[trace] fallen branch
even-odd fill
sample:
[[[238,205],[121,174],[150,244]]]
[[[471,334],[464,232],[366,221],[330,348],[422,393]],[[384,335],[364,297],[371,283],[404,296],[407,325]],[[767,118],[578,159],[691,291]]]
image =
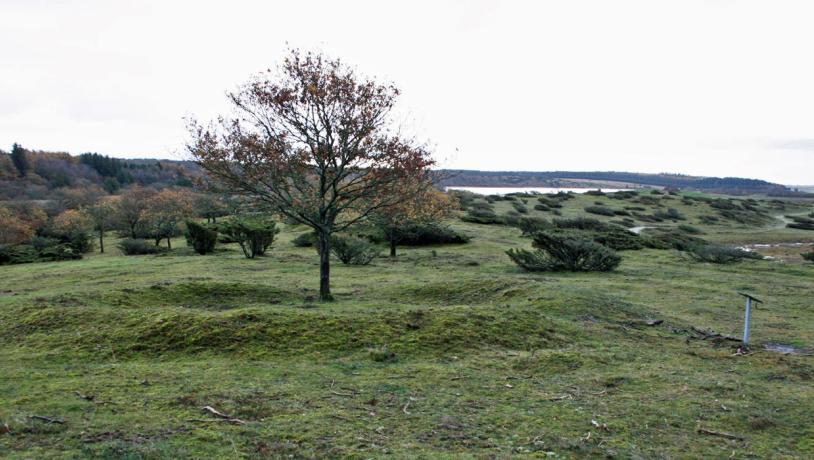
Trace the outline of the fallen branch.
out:
[[[402,410],[405,414],[410,415],[411,413],[407,410],[414,398],[410,397],[407,402],[403,407]]]
[[[742,441],[746,439],[741,436],[736,435],[723,432],[720,432],[699,428],[698,433],[706,435],[715,436],[733,440],[737,440]]]
[[[81,399],[88,401],[94,401],[95,397],[94,395],[85,395],[81,393],[78,391],[74,391],[74,394],[80,398]]]
[[[713,339],[719,339],[733,341],[741,342],[742,340],[738,338],[717,333],[711,330],[703,330],[694,326],[691,326],[692,331],[702,336],[702,340]]]
[[[329,391],[330,392],[335,395],[346,397],[353,397],[357,394],[355,390],[350,390],[353,392],[351,393],[344,393],[333,390],[333,388],[335,384],[335,380],[332,380],[331,385]]]
[[[49,423],[61,424],[65,424],[65,421],[45,416],[37,415],[31,415],[30,418],[42,421]]]
[[[221,412],[210,406],[206,406],[202,408],[202,411],[218,417],[220,421],[224,421],[230,423],[243,425],[247,423],[247,422],[229,415]],[[196,421],[202,421],[200,420],[193,420]],[[211,419],[206,421],[212,421]]]

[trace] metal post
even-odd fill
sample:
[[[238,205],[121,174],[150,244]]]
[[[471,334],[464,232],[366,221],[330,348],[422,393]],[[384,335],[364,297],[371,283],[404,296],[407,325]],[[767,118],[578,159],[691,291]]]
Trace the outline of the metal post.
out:
[[[746,301],[744,322],[743,343],[744,345],[748,346],[749,340],[750,325],[750,321],[752,301],[752,297],[746,297]]]
[[[744,322],[743,345],[748,348],[750,331],[751,314],[751,310],[753,305],[757,306],[758,303],[764,303],[752,295],[748,293],[742,292],[738,292],[738,294],[745,297],[746,299]]]

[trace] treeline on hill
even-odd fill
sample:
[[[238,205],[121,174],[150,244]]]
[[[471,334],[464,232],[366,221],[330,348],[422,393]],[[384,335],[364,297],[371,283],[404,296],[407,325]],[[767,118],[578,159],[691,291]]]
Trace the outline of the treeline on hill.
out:
[[[756,179],[736,178],[699,177],[674,174],[648,174],[625,172],[584,172],[562,171],[541,172],[511,171],[444,170],[443,174],[446,178],[440,182],[443,186],[478,186],[489,187],[504,186],[547,187],[568,185],[559,181],[564,179],[602,181],[647,185],[669,188],[689,189],[730,194],[741,194],[760,193],[776,196],[792,196],[802,194],[782,185]]]
[[[0,200],[50,200],[59,199],[63,195],[93,188],[113,195],[126,186],[135,185],[160,189],[173,186],[188,187],[192,186],[194,178],[200,176],[199,168],[194,163],[160,160],[122,160],[94,153],[87,153],[76,156],[65,153],[28,150],[15,143],[10,152],[0,151]]]

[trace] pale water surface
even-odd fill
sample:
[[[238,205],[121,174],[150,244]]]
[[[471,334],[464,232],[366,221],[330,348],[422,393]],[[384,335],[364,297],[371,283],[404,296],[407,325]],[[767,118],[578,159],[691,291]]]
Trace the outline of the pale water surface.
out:
[[[511,193],[529,193],[536,192],[542,194],[564,192],[571,192],[579,194],[598,189],[596,187],[592,188],[571,188],[565,187],[561,188],[539,187],[478,187],[456,186],[448,186],[444,190],[462,190],[484,195],[503,195]],[[601,188],[600,190],[606,193],[612,193],[622,191],[627,191],[632,189],[621,189]]]

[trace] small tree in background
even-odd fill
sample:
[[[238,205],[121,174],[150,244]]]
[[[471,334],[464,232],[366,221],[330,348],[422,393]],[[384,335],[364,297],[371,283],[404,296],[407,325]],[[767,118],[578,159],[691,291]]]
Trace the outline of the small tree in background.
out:
[[[217,218],[229,215],[229,207],[224,198],[210,193],[197,193],[194,198],[193,205],[196,212],[199,216],[206,219],[208,223],[217,223]]]
[[[219,225],[219,231],[238,243],[242,250],[246,258],[252,259],[258,256],[264,255],[273,242],[276,235],[280,231],[276,227],[276,223],[268,219],[256,217],[239,217]]]
[[[147,207],[144,212],[143,219],[146,231],[155,241],[157,246],[163,238],[167,240],[167,248],[171,250],[171,238],[181,234],[181,225],[183,221],[189,218],[194,214],[193,205],[193,199],[188,192],[166,189],[152,196],[147,203]]]
[[[320,54],[292,51],[275,74],[271,71],[260,76],[229,96],[236,113],[233,119],[221,118],[216,125],[202,126],[193,121],[190,126],[192,141],[187,148],[209,176],[229,192],[250,197],[296,221],[311,227],[317,232],[320,258],[320,300],[332,300],[330,289],[330,260],[331,236],[368,217],[372,212],[399,204],[408,198],[406,189],[402,194],[388,194],[386,199],[373,200],[403,181],[427,177],[434,162],[425,148],[399,136],[394,128],[390,114],[399,93],[397,89],[360,76],[349,66]]]
[[[134,186],[124,191],[121,195],[116,207],[116,218],[117,226],[128,233],[132,239],[138,238],[139,225],[143,224],[146,213],[150,205],[150,199],[157,193],[153,190],[138,186]]]
[[[21,146],[19,144],[15,143],[12,148],[11,154],[10,156],[12,161],[20,176],[23,177],[27,176],[30,169],[30,164],[28,159],[26,150]]]
[[[85,208],[84,207],[84,212],[89,216],[93,223],[95,229],[98,233],[100,252],[104,254],[104,240],[105,232],[113,227],[115,222],[116,202],[109,200],[102,200],[93,205]]]
[[[6,207],[0,207],[0,244],[9,245],[24,243],[30,240],[35,235],[35,228],[30,224],[20,219],[16,214]]]
[[[47,234],[57,238],[63,243],[69,246],[78,254],[89,252],[92,248],[92,242],[90,233],[93,228],[93,221],[89,216],[77,210],[70,209],[61,213],[54,218],[49,227]]]
[[[433,188],[429,182],[422,184],[397,184],[404,187],[397,187],[386,193],[398,194],[407,189],[406,199],[395,205],[377,209],[370,217],[371,222],[383,232],[389,243],[390,251],[390,257],[396,257],[396,250],[401,234],[400,230],[410,225],[433,224],[451,215],[455,207],[455,203],[448,196]]]

